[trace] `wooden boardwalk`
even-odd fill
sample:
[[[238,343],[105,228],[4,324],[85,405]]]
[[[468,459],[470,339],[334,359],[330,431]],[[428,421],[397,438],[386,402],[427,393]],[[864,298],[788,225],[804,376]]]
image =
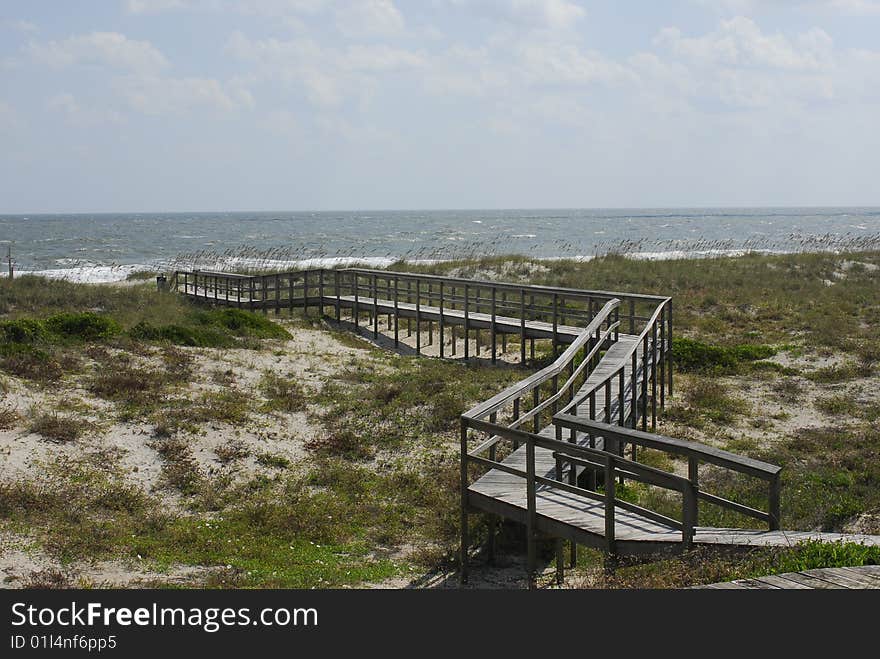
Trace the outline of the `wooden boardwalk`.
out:
[[[530,574],[535,572],[537,539],[542,535],[556,538],[558,578],[563,575],[562,540],[571,541],[571,560],[575,561],[577,544],[604,549],[610,556],[684,550],[695,545],[732,547],[789,546],[808,540],[856,542],[880,547],[880,537],[781,530],[780,525],[780,467],[697,443],[654,434],[658,412],[672,392],[672,301],[669,297],[522,285],[376,270],[344,269],[248,276],[201,271],[175,273],[170,288],[198,300],[276,314],[286,309],[309,309],[392,341],[395,346],[408,341],[418,355],[428,345],[437,346],[439,356],[470,358],[484,346],[494,362],[512,340],[523,366],[536,363],[536,342],[549,346],[554,362],[461,415],[461,578],[466,581],[469,546],[469,513],[480,512],[526,525]],[[767,507],[760,509],[704,491],[699,480],[702,464],[763,480],[766,485]],[[617,497],[616,486],[629,480],[663,489],[682,500],[679,514],[648,509]],[[763,522],[765,529],[703,527],[698,524],[700,502],[722,507]],[[687,461],[687,476],[660,470],[638,461],[645,448]],[[488,552],[494,554],[494,529],[489,532]]]
[[[773,590],[777,589],[844,590],[880,589],[880,566],[866,566],[816,569],[718,583],[696,587],[707,589],[748,589]]]

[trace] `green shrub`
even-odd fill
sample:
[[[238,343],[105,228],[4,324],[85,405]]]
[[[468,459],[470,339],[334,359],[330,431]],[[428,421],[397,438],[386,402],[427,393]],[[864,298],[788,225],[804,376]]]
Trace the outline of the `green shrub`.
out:
[[[111,338],[121,332],[121,328],[117,322],[111,318],[90,312],[65,312],[53,315],[46,319],[45,324],[48,331],[60,337],[87,341],[100,340]]]
[[[130,329],[128,333],[132,338],[140,340],[168,342],[172,344],[193,347],[232,347],[236,345],[236,341],[218,330],[202,327],[192,328],[174,324],[159,326],[155,326],[143,321]]]
[[[29,318],[19,318],[21,319],[0,322],[0,340],[13,343],[33,343],[41,339],[45,336],[45,328],[42,322]]]
[[[281,339],[290,338],[289,332],[266,317],[252,312],[233,308],[225,308],[217,310],[207,311],[200,314],[199,319],[203,324],[216,325],[225,329],[238,336],[246,336],[256,338],[270,338]]]
[[[735,369],[745,362],[751,362],[769,358],[776,354],[776,349],[770,346],[749,344],[726,347],[708,344],[691,338],[673,338],[673,357],[677,368],[683,371],[698,371],[731,370]]]

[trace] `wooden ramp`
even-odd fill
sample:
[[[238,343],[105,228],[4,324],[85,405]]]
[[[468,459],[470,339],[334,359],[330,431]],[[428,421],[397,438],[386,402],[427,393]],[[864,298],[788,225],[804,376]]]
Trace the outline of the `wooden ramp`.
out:
[[[706,589],[731,589],[738,590],[745,589],[774,590],[778,589],[847,590],[880,589],[880,565],[815,569],[712,584],[695,587]]]

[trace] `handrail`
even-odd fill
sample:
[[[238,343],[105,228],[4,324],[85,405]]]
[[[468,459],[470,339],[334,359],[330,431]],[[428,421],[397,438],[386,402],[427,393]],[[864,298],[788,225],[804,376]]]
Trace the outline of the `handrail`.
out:
[[[341,272],[353,272],[367,274],[377,274],[385,276],[396,274],[406,278],[453,282],[484,287],[495,287],[501,289],[517,290],[524,288],[549,295],[555,293],[573,297],[584,296],[614,298],[623,298],[647,301],[661,301],[669,298],[663,296],[607,291],[579,289],[528,284],[524,285],[484,280],[460,278],[437,275],[414,273],[408,273],[385,270],[354,268],[340,268]]]
[[[580,396],[569,402],[560,412],[563,413],[576,408],[600,388],[605,386],[606,382],[619,375],[620,370],[625,368],[627,361],[631,359],[635,351],[639,349],[649,332],[657,322],[669,298],[664,298],[664,302],[658,306],[646,324],[643,330],[638,336],[638,340],[633,342],[632,346],[618,359],[620,366],[600,382],[596,384],[587,391],[582,391]]]
[[[521,381],[511,386],[466,412],[462,416],[469,419],[478,419],[497,410],[514,398],[518,398],[538,385],[561,373],[564,366],[570,362],[587,341],[593,339],[596,332],[608,319],[613,310],[619,307],[620,301],[615,298],[606,303],[585,329],[553,363]]]
[[[688,458],[688,479],[696,490],[698,498],[768,523],[770,530],[778,530],[780,522],[780,474],[783,467],[691,441],[674,438],[589,420],[563,413],[553,416],[553,423],[558,427],[585,432],[594,437],[600,436],[617,444],[628,443]],[[763,511],[699,490],[698,466],[703,462],[752,476],[768,482],[768,511]]]

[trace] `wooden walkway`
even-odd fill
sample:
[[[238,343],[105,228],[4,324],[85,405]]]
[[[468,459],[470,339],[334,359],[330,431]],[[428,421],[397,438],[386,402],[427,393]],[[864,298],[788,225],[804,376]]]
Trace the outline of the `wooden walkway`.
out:
[[[880,589],[880,566],[866,566],[816,569],[717,583],[696,587],[707,589],[750,589],[773,590],[777,589],[846,590]]]
[[[669,297],[522,285],[376,270],[344,269],[248,276],[202,271],[174,273],[171,288],[192,298],[269,313],[300,307],[391,339],[396,347],[407,340],[419,354],[438,337],[439,356],[471,357],[474,338],[478,355],[482,341],[495,363],[500,337],[503,353],[509,339],[518,343],[520,364],[534,364],[536,342],[550,345],[554,362],[461,415],[462,580],[467,580],[470,512],[480,512],[524,523],[527,531],[530,574],[535,573],[537,539],[542,535],[556,538],[558,578],[563,578],[562,540],[570,541],[572,562],[578,545],[602,548],[611,556],[685,550],[695,545],[732,547],[789,546],[808,540],[856,542],[880,547],[880,537],[780,530],[780,467],[701,444],[654,434],[658,412],[672,392],[672,301]],[[699,480],[702,464],[760,479],[766,483],[767,505],[763,510],[704,491]],[[664,489],[682,499],[679,515],[648,509],[617,497],[616,486],[629,480]],[[698,525],[700,501],[725,508],[762,522],[767,529],[711,528]],[[687,476],[656,469],[638,461],[645,448],[688,461]],[[489,555],[494,555],[494,529],[488,538]]]

